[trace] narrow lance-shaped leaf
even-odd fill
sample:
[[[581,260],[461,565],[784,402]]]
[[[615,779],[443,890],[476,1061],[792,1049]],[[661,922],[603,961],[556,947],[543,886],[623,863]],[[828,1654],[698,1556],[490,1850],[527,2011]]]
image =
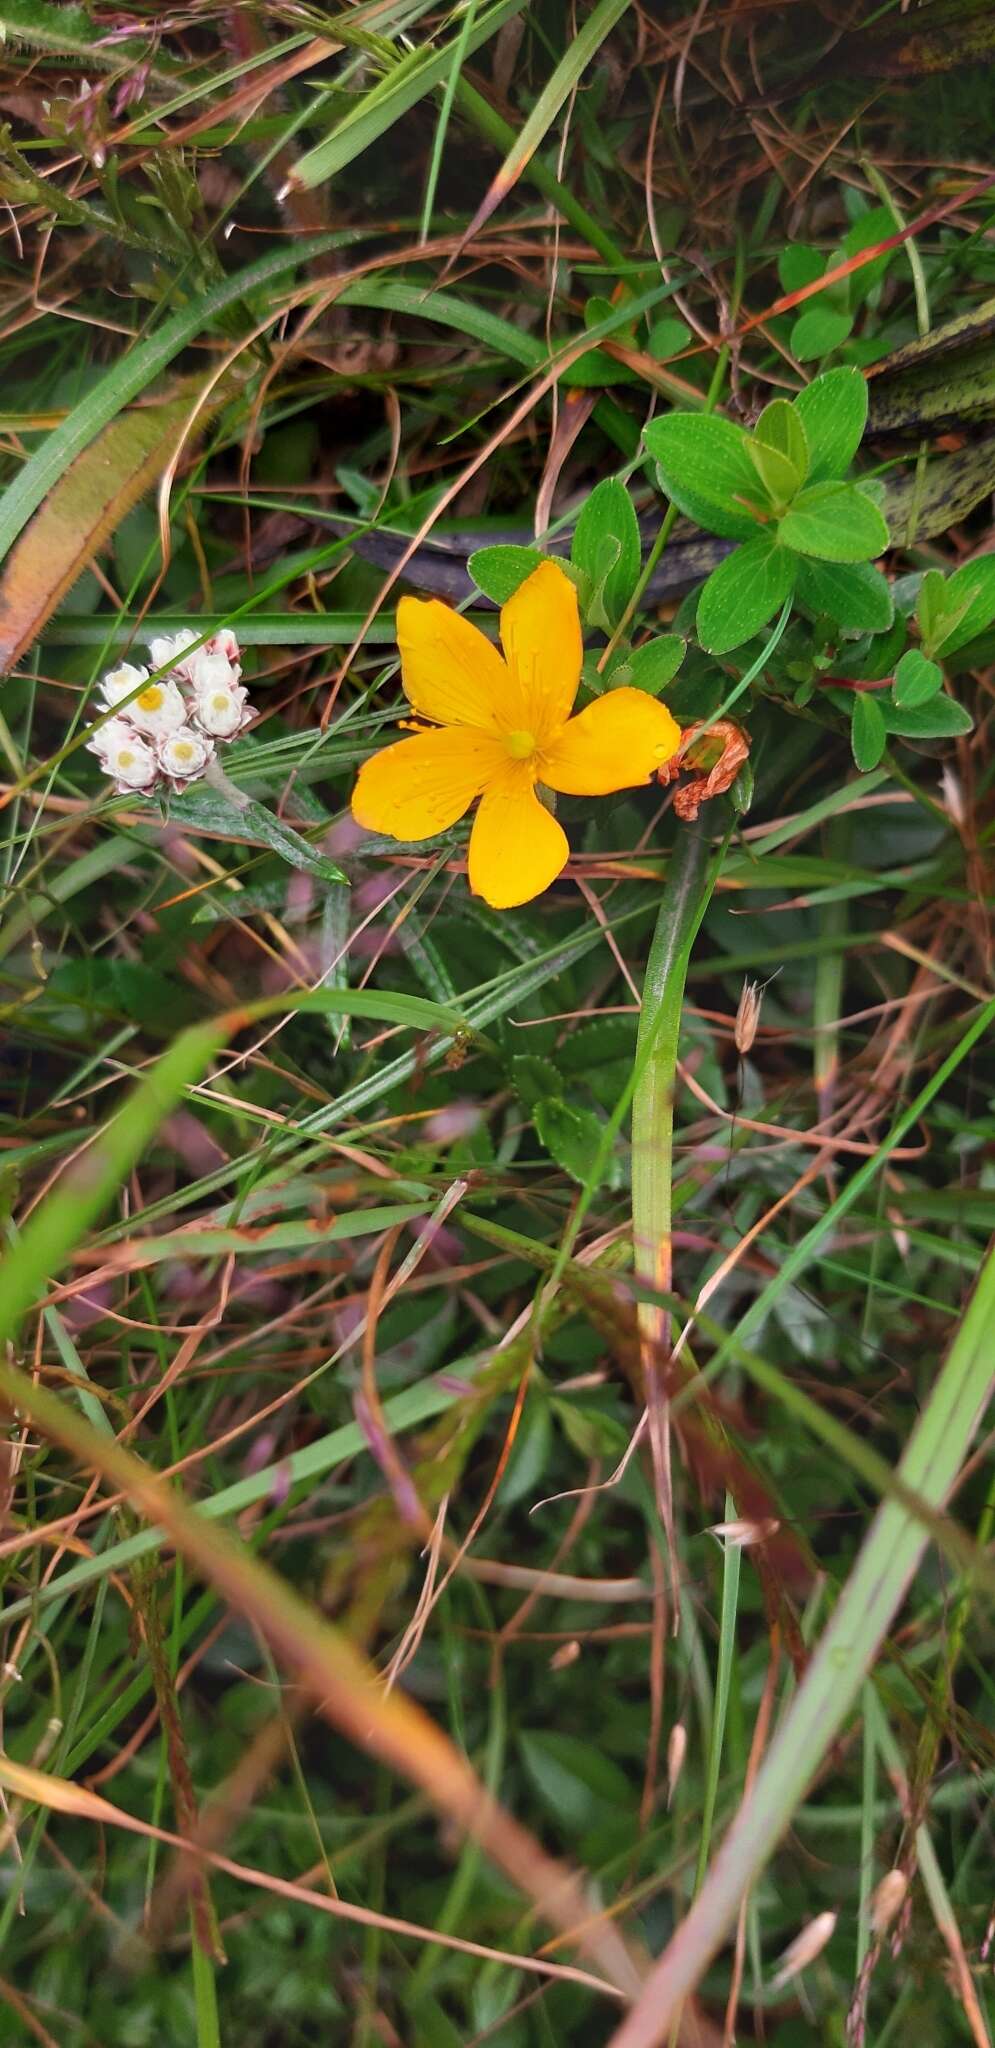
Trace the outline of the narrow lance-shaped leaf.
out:
[[[0,672],[11,669],[35,639],[46,622],[131,509],[164,472],[175,454],[193,406],[196,386],[192,381],[177,395],[148,408],[130,410],[111,423],[62,475],[6,560],[0,582]],[[197,415],[196,431],[202,431],[213,408],[207,407]]]
[[[952,654],[990,626],[995,616],[995,552],[964,564],[947,579],[943,595],[943,616],[948,625],[933,642],[933,649],[946,655]]]
[[[309,190],[335,176],[394,126],[406,112],[447,81],[452,69],[458,35],[440,46],[428,40],[419,48],[405,52],[387,74],[361,95],[322,141],[304,154],[293,169],[291,184]],[[497,4],[479,16],[465,42],[465,54],[470,56],[524,8],[525,0],[499,0]]]
[[[597,4],[567,46],[501,167],[463,235],[450,263],[474,237],[511,190],[548,133],[554,121],[605,39],[628,8],[629,0],[597,0]]]

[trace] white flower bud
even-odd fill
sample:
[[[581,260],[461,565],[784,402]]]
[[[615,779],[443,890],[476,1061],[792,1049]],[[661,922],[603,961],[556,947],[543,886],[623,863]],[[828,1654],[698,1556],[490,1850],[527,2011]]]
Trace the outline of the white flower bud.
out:
[[[810,1965],[824,1949],[834,1932],[838,1916],[835,1911],[826,1911],[814,1917],[795,1938],[784,1952],[770,1982],[772,1989],[781,1989],[795,1976]]]
[[[149,671],[143,666],[139,667],[127,662],[123,662],[104,676],[99,688],[99,694],[105,707],[109,709],[115,708],[130,696],[147,678]]]
[[[687,1747],[687,1731],[684,1724],[678,1720],[672,1727],[668,1741],[667,1752],[667,1772],[668,1788],[667,1805],[669,1810],[684,1763]]]
[[[897,1867],[887,1872],[876,1888],[871,1901],[871,1925],[875,1934],[884,1934],[904,1901],[908,1886],[907,1875]]]
[[[223,628],[206,643],[207,650],[213,655],[223,656],[228,662],[234,673],[234,681],[238,680],[241,674],[239,645],[234,631],[229,628]]]
[[[98,730],[88,742],[88,747],[98,758],[106,774],[114,780],[119,792],[150,788],[157,778],[158,765],[155,753],[146,740],[123,718],[113,718]]]
[[[204,733],[215,739],[228,741],[234,738],[250,720],[252,712],[247,700],[248,693],[245,687],[219,681],[202,682],[198,677],[192,711],[193,721]],[[217,658],[210,657],[212,665]]]
[[[202,775],[214,752],[213,744],[191,725],[184,725],[160,739],[157,750],[160,767],[175,785],[182,788]]]
[[[183,676],[188,674],[189,667],[188,654],[190,648],[196,644],[200,636],[189,628],[185,628],[173,636],[166,635],[155,637],[148,643],[152,667],[157,670],[171,669]]]

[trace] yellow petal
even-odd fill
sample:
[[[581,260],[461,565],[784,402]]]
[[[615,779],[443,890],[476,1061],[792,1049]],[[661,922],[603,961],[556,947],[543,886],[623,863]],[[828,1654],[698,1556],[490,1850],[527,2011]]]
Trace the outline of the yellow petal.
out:
[[[508,762],[485,790],[472,828],[469,850],[469,880],[472,891],[498,910],[529,901],[551,885],[569,858],[569,845],[562,828],[535,795],[532,775],[524,763]]]
[[[524,702],[519,724],[534,735],[540,744],[568,719],[580,679],[583,649],[575,586],[555,561],[544,562],[528,577],[501,611],[501,637],[507,659]]]
[[[352,815],[362,827],[407,841],[418,841],[435,836],[459,819],[488,780],[499,771],[508,758],[501,743],[484,734],[460,730],[424,732],[382,750],[361,767],[352,797]]]
[[[539,778],[550,787],[565,794],[601,795],[645,782],[676,753],[682,735],[679,727],[667,708],[643,691],[627,687],[608,692],[577,715],[543,751],[539,767]]]
[[[500,653],[479,629],[443,602],[404,596],[397,607],[397,631],[404,691],[413,707],[423,716],[441,725],[469,727],[494,733],[521,724],[519,696]]]

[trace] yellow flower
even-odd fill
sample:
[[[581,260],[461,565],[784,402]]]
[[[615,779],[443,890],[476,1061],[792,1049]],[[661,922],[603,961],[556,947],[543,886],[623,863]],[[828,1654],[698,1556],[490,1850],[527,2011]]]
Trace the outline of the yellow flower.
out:
[[[676,753],[681,732],[670,712],[642,690],[621,687],[595,700],[575,718],[570,716],[580,678],[583,651],[575,587],[556,562],[546,561],[528,577],[500,613],[504,659],[480,630],[441,601],[401,598],[397,620],[403,686],[412,708],[432,725],[374,755],[360,770],[352,801],[353,816],[363,828],[410,842],[428,839],[455,824],[477,797],[481,799],[470,837],[468,870],[471,889],[499,910],[531,900],[552,884],[570,856],[563,829],[535,793],[537,783],[569,795],[602,795],[644,783]]]

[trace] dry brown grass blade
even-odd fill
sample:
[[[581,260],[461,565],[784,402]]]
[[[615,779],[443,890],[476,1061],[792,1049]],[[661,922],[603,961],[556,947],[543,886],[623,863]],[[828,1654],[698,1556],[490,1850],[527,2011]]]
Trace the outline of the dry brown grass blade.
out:
[[[567,1965],[494,1949],[338,1899],[234,1861],[202,1844],[195,1845],[174,1834],[139,1819],[82,1786],[0,1756],[0,1782],[21,1800],[103,1826],[115,1826],[172,1847],[186,1857],[194,1857],[251,1885],[343,1919],[441,1945],[543,1976],[563,1978],[617,1999],[623,1995],[613,1983]],[[693,2032],[687,2036],[687,2048],[698,2048]]]
[[[5,672],[13,667],[128,513],[152,487],[181,449],[195,386],[189,384],[160,403],[129,410],[107,427],[66,471],[7,558],[0,584],[0,667]],[[209,411],[198,415],[197,432],[203,431]]]
[[[422,1788],[438,1811],[475,1838],[556,1930],[571,1941],[626,1998],[637,1992],[644,1975],[642,1964],[610,1922],[592,1915],[581,1877],[544,1851],[533,1835],[489,1796],[467,1759],[422,1709],[398,1691],[386,1692],[374,1667],[336,1630],[274,1573],[227,1533],[207,1522],[128,1450],[104,1437],[49,1392],[10,1365],[0,1365],[0,1397],[41,1431],[118,1486],[149,1521],[165,1530],[173,1543],[264,1636],[278,1658],[317,1703],[323,1716],[359,1747]],[[67,1788],[62,1798],[79,1795],[79,1788]]]

